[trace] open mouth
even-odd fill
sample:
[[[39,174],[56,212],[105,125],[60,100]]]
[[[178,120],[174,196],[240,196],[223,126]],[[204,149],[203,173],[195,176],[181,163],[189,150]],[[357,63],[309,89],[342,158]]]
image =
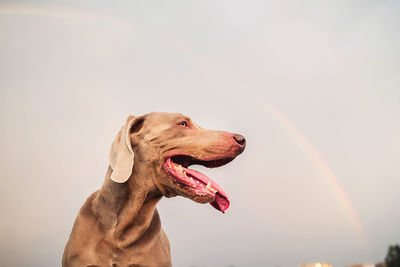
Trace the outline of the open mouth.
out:
[[[201,198],[210,199],[210,204],[215,208],[223,213],[229,207],[230,203],[227,195],[216,182],[202,173],[188,168],[191,165],[198,164],[210,168],[219,167],[228,163],[234,159],[233,157],[215,159],[211,160],[200,160],[190,156],[184,155],[176,155],[167,157],[163,165],[165,171],[175,178],[175,180],[178,184],[180,189],[184,191],[189,195],[193,195]]]

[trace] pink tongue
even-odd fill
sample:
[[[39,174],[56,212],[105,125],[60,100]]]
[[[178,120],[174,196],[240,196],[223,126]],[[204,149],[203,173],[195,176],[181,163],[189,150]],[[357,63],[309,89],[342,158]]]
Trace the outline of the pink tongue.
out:
[[[184,168],[185,172],[191,176],[195,177],[197,179],[206,185],[210,182],[210,186],[214,189],[217,190],[214,201],[210,203],[213,207],[219,210],[224,213],[225,210],[229,208],[230,203],[227,195],[217,183],[205,175],[192,169]]]

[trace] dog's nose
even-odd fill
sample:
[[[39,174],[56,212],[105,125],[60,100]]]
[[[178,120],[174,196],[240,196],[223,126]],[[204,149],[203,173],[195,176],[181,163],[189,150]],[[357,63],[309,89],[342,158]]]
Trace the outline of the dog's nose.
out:
[[[245,137],[239,134],[235,134],[233,137],[238,144],[242,146],[244,146],[246,142]]]

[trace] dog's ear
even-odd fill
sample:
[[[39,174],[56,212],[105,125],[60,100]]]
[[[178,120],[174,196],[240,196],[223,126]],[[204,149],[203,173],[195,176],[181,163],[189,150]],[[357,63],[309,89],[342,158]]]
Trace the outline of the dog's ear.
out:
[[[119,183],[123,183],[127,181],[130,177],[132,173],[133,164],[134,160],[134,154],[131,143],[130,134],[135,128],[142,124],[143,120],[144,119],[132,116],[129,116],[126,122],[122,127],[115,139],[111,147],[109,158],[110,165],[112,170],[111,179],[115,182]]]

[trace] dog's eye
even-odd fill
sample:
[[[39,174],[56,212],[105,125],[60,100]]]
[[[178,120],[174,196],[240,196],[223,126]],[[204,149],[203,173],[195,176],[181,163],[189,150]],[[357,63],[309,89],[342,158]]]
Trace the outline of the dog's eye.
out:
[[[182,121],[177,124],[177,125],[185,127],[189,126],[188,125],[186,121]]]

